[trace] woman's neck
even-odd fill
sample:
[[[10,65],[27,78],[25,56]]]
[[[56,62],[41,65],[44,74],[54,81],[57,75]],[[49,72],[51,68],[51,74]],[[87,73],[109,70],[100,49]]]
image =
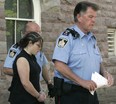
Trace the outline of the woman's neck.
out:
[[[29,50],[27,46],[26,48],[23,49],[29,54],[32,55],[32,54]]]

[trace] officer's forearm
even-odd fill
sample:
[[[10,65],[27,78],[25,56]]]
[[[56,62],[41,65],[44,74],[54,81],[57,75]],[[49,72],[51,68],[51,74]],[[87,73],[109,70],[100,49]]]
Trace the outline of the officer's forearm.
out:
[[[105,76],[107,72],[104,67],[103,63],[101,63],[100,66],[100,74],[103,76]]]
[[[42,70],[42,75],[47,84],[50,84],[51,82],[49,75],[49,72],[47,66],[44,66]]]
[[[78,84],[80,84],[80,83],[82,79],[74,73],[73,73],[69,67],[64,63],[59,61],[55,61],[54,63],[57,70],[64,76],[70,80]]]
[[[4,67],[3,70],[4,74],[11,76],[13,76],[13,69]]]

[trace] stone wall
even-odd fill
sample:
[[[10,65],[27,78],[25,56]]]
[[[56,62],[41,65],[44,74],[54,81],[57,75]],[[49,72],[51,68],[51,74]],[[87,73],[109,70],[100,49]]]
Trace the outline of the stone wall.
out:
[[[6,51],[7,53],[6,48],[6,42],[5,31],[6,25],[5,27],[5,23],[4,8],[4,0],[0,0],[0,104],[7,104],[7,100],[8,96],[7,87],[9,86],[7,86],[9,82],[5,79],[5,77],[2,72],[3,64],[4,60],[6,56]]]
[[[5,31],[5,27],[6,29],[5,23],[4,10],[4,0],[0,0],[0,74],[2,74],[1,71],[4,59],[5,59],[6,55],[6,42]]]
[[[42,18],[42,35],[44,39],[44,45],[43,49],[47,57],[50,62],[51,70],[49,71],[53,72],[54,69],[53,64],[51,61],[53,51],[55,44],[56,39],[60,33],[60,32],[64,31],[67,27],[71,26],[74,22],[73,21],[73,10],[77,2],[81,1],[83,0],[39,0],[41,1],[41,5],[42,13],[41,12]],[[87,0],[85,1],[90,1],[95,3],[99,5],[100,6],[100,10],[98,13],[96,24],[93,30],[98,41],[98,44],[100,48],[103,58],[106,69],[113,75],[115,79],[115,83],[113,87],[107,88],[97,90],[100,102],[100,104],[116,104],[116,57],[112,58],[109,58],[108,55],[107,33],[107,29],[108,27],[112,27],[116,28],[116,9],[115,4],[116,6],[116,0]],[[0,70],[1,70],[2,70],[3,62],[5,58],[6,52],[6,47],[5,28],[4,9],[4,0],[0,0]],[[6,78],[1,71],[0,71],[0,104],[8,104],[7,100],[8,98],[9,93],[8,93],[7,89],[10,84],[9,78]],[[54,100],[48,98],[46,102],[46,104],[54,104]],[[44,82],[42,81],[43,84],[42,85],[45,91],[47,92],[46,86]]]

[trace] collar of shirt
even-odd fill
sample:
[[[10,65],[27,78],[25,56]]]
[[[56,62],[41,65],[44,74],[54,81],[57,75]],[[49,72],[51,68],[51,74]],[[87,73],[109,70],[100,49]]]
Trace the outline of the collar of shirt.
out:
[[[80,38],[84,38],[82,37],[87,36],[88,40],[89,40],[93,37],[96,39],[92,32],[88,32],[88,34],[87,35],[81,31],[77,25],[73,25],[71,28],[78,32],[80,36]]]

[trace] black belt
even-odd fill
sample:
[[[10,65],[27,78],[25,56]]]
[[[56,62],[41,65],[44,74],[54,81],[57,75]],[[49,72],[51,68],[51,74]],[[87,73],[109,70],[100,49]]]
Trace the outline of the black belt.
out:
[[[80,86],[73,84],[71,84],[63,81],[65,80],[57,77],[54,77],[54,86],[56,90],[56,95],[60,95],[65,94],[72,92],[76,92],[74,91],[78,92],[82,93],[81,92],[85,93],[89,93],[89,90],[86,89]]]
[[[72,84],[71,90],[74,91],[82,92],[87,93],[90,91],[80,86]]]

